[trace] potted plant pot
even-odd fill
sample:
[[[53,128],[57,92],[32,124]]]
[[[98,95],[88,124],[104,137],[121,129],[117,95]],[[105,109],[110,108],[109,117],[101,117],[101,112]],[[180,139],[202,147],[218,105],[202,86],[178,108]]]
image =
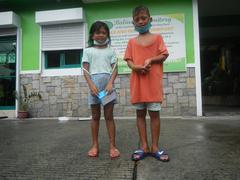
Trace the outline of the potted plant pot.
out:
[[[31,91],[33,92],[28,92],[27,88],[24,84],[22,87],[23,91],[22,95],[21,93],[16,93],[15,96],[18,101],[19,108],[18,109],[18,118],[22,119],[24,118],[28,118],[29,116],[28,107],[29,109],[29,104],[31,104],[33,99],[36,98],[40,100],[41,100],[41,94],[39,92]]]
[[[29,115],[28,111],[18,111],[18,118],[21,119],[28,118],[29,116]]]

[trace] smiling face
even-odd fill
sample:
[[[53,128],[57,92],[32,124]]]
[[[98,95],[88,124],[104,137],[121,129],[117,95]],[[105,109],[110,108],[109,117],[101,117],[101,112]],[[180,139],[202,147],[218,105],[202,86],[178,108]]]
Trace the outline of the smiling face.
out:
[[[107,30],[103,27],[102,26],[99,30],[94,32],[92,38],[94,40],[99,42],[103,42],[108,38],[108,34]]]
[[[152,19],[147,12],[142,10],[143,11],[141,11],[133,16],[133,24],[138,27],[140,27],[145,26],[148,22],[152,20]]]
[[[93,23],[90,29],[89,36],[89,42],[88,40],[89,47],[91,47],[95,45],[96,44],[98,43],[94,43],[94,41],[99,42],[102,46],[101,42],[102,43],[108,40],[109,41],[105,43],[109,43],[111,39],[110,38],[110,32],[108,27],[107,24],[101,21],[95,21],[97,22]]]

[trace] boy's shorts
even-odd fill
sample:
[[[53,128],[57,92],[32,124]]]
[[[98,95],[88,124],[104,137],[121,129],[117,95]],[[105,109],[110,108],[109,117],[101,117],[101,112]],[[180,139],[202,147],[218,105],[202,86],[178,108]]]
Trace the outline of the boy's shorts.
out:
[[[135,103],[137,104],[133,104],[136,109],[137,110],[141,110],[146,109],[150,111],[160,111],[161,109],[161,104],[159,103]]]
[[[99,91],[99,92],[103,90],[104,90],[107,85],[108,81],[109,82],[111,75],[106,73],[101,73],[97,74],[91,75],[91,79],[94,83],[95,84]],[[101,104],[101,103],[98,97],[93,95],[89,92],[88,101],[88,103],[89,107],[94,104]],[[117,100],[114,100],[113,102],[114,104],[117,103]]]

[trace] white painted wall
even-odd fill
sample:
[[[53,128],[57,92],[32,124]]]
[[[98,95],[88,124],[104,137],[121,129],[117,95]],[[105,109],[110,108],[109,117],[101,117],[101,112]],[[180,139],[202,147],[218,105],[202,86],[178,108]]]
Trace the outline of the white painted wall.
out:
[[[55,24],[66,23],[83,22],[85,22],[85,17],[82,8],[71,8],[69,9],[49,10],[47,11],[37,11],[35,15],[35,22],[41,25]]]
[[[196,86],[196,98],[197,112],[197,116],[202,116],[202,99],[201,82],[201,73],[200,56],[200,46],[199,29],[199,24],[198,17],[199,19],[198,12],[198,2],[197,0],[193,0],[193,17],[194,41],[194,46],[195,64],[195,68]]]
[[[5,12],[0,12],[0,28],[18,27],[20,27],[21,24],[19,16],[12,11],[9,11]]]

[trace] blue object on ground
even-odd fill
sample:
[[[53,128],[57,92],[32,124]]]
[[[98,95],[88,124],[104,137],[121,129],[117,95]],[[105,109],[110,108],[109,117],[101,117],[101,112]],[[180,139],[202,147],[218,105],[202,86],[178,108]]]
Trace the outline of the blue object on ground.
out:
[[[144,150],[140,149],[137,150],[136,149],[132,155],[132,160],[135,161],[143,160],[148,154],[149,153],[145,153]]]
[[[158,160],[161,161],[166,162],[170,161],[169,160],[168,154],[165,150],[161,149],[159,150],[154,153],[152,153],[152,156]],[[167,159],[161,158],[163,156],[167,156]]]

